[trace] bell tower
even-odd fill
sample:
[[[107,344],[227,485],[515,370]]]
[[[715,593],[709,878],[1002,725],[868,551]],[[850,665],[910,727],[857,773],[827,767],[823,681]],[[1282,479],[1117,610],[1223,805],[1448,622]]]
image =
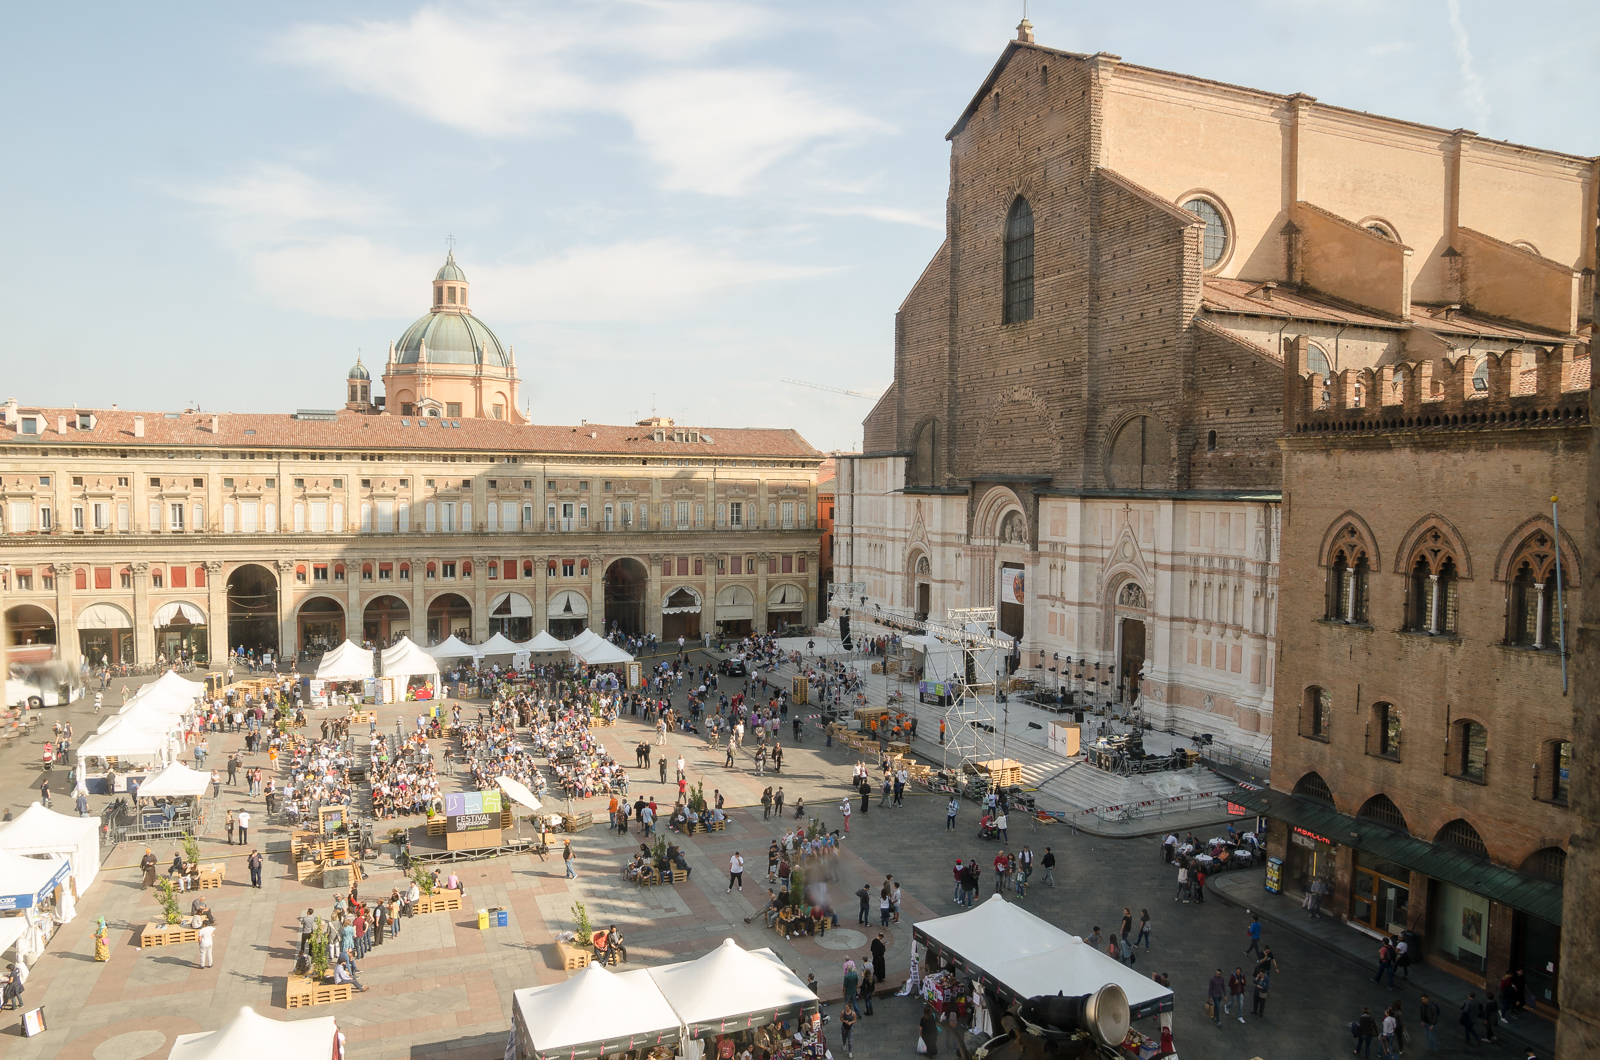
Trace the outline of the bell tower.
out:
[[[372,400],[370,372],[364,367],[358,352],[358,360],[347,374],[347,384],[345,409],[366,414],[376,413],[377,409]]]

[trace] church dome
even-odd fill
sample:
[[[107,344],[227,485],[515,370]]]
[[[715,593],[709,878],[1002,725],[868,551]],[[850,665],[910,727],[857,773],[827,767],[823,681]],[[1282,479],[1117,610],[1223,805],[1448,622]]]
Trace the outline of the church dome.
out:
[[[357,363],[352,367],[347,375],[347,380],[370,380],[370,374],[358,358]]]
[[[411,325],[396,344],[395,361],[402,364],[418,363],[422,344],[426,343],[426,358],[428,363],[469,365],[480,364],[496,368],[509,367],[509,359],[502,344],[492,330],[468,312],[453,309],[425,314]]]

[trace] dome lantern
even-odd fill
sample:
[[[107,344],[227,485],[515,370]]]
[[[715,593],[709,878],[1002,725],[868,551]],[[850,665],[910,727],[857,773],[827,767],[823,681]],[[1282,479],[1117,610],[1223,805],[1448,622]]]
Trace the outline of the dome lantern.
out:
[[[469,284],[463,271],[456,262],[451,249],[448,253],[446,262],[438,271],[433,282],[432,312],[467,312]]]
[[[371,395],[371,377],[369,371],[364,367],[359,352],[357,362],[349,371],[346,378],[347,392],[347,400],[345,407],[351,411],[366,412],[374,411]]]

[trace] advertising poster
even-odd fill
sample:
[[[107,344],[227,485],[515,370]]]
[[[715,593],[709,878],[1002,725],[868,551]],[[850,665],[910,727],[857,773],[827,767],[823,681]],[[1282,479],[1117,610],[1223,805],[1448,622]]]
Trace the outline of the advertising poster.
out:
[[[1004,568],[1000,571],[1001,579],[1001,589],[1000,598],[1001,602],[1020,605],[1025,603],[1025,571],[1012,568]]]
[[[502,807],[501,792],[497,789],[488,791],[452,793],[445,794],[446,832],[453,833],[477,831],[500,828]]]
[[[1282,860],[1277,858],[1268,858],[1265,882],[1265,889],[1270,893],[1281,893],[1282,887]]]

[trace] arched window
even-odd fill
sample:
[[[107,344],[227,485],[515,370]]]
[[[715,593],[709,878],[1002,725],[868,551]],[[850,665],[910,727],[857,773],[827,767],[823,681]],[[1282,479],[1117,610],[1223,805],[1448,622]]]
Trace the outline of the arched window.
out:
[[[1485,356],[1478,363],[1472,377],[1472,383],[1475,393],[1486,393],[1488,389],[1488,384],[1490,369],[1490,358]]]
[[[1537,850],[1525,860],[1521,870],[1525,873],[1560,883],[1564,882],[1565,868],[1568,853],[1559,847],[1546,847]]]
[[[1313,342],[1308,344],[1307,355],[1307,370],[1322,377],[1325,382],[1331,375],[1331,363],[1325,352],[1320,346]]]
[[[1301,734],[1313,738],[1327,740],[1331,724],[1331,694],[1325,689],[1318,686],[1309,686],[1303,696]]]
[[[1019,196],[1013,204],[1006,221],[1004,250],[1005,266],[1004,307],[1003,323],[1010,324],[1028,321],[1033,318],[1034,284],[1034,221],[1031,209],[1027,201]]]
[[[1572,741],[1552,740],[1545,743],[1540,764],[1541,779],[1540,786],[1542,798],[1561,805],[1567,805],[1569,798],[1569,778]]]
[[[1162,422],[1153,416],[1134,416],[1119,428],[1113,441],[1108,469],[1110,483],[1115,489],[1162,489],[1168,485],[1170,463],[1169,436]]]
[[[496,580],[499,576],[499,566],[498,562],[494,560],[489,560],[487,568],[487,577],[491,580]],[[493,509],[491,506],[490,510],[492,513]]]
[[[1203,255],[1203,267],[1208,270],[1214,267],[1222,260],[1228,246],[1228,235],[1225,223],[1220,210],[1211,201],[1201,198],[1193,198],[1184,203],[1182,208],[1206,222],[1202,241]]]
[[[1555,545],[1550,535],[1541,530],[1531,535],[1517,551],[1509,567],[1514,573],[1511,580],[1506,643],[1544,650],[1559,646],[1561,616],[1557,610],[1556,562]],[[1563,570],[1562,587],[1567,581]]]
[[[1487,728],[1480,723],[1470,720],[1460,720],[1453,723],[1451,761],[1452,771],[1456,776],[1485,783],[1488,757],[1487,746]]]
[[[1370,734],[1371,754],[1398,760],[1400,755],[1402,729],[1401,724],[1401,713],[1398,707],[1390,703],[1375,703],[1372,708],[1372,714]]]
[[[206,587],[206,569],[202,566],[197,566],[194,568],[193,583],[194,587]]]
[[[1311,772],[1302,777],[1294,787],[1293,794],[1299,796],[1321,802],[1331,806],[1335,804],[1331,791],[1317,772]]]
[[[1364,626],[1368,621],[1368,585],[1371,566],[1367,554],[1358,541],[1352,541],[1337,548],[1329,568],[1326,619]]]
[[[1435,635],[1453,635],[1458,632],[1458,563],[1444,534],[1438,528],[1427,530],[1416,547],[1410,568],[1404,629]]]
[[[1435,841],[1448,844],[1483,858],[1488,858],[1486,846],[1479,832],[1468,822],[1463,819],[1458,818],[1444,825],[1438,833]]]
[[[1217,432],[1214,430],[1209,430],[1207,437],[1207,443],[1206,447],[1208,452],[1214,452],[1217,448]]]
[[[1376,821],[1403,832],[1408,831],[1407,822],[1399,809],[1386,794],[1379,793],[1368,800],[1359,811],[1358,817]]]

